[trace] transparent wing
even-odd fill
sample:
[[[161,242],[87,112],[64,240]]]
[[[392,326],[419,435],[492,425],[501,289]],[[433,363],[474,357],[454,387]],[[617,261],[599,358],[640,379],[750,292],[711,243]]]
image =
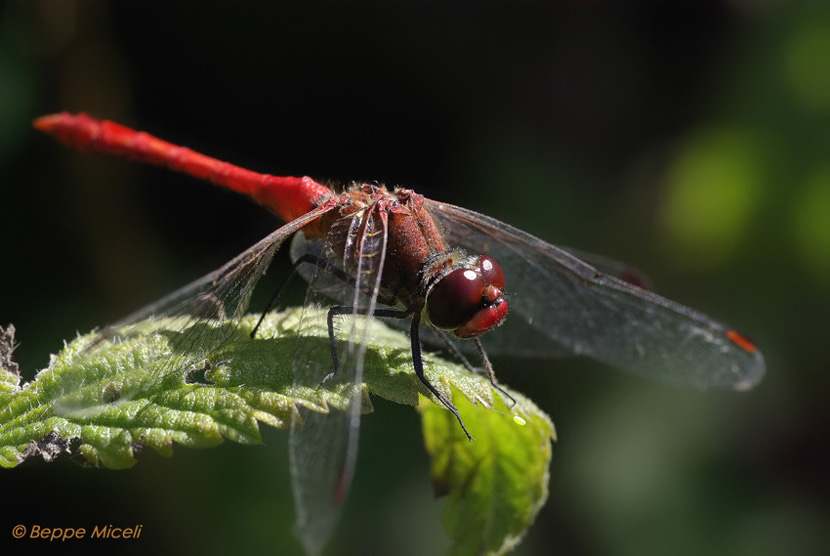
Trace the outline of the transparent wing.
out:
[[[604,274],[575,255],[492,218],[452,205],[426,200],[425,205],[442,228],[448,244],[464,248],[472,253],[487,254],[495,258],[503,268],[507,283],[509,310],[505,324],[481,338],[485,346],[491,353],[511,353],[528,356],[558,356],[565,350],[573,354],[585,355],[623,369],[669,382],[703,388],[749,389],[764,374],[764,359],[759,351],[728,327],[700,313],[622,280]]]
[[[82,365],[85,358],[95,357],[97,349],[104,349],[107,344],[119,343],[152,336],[165,336],[175,358],[168,354],[150,355],[141,362],[142,380],[131,379],[121,384],[112,384],[111,388],[118,393],[118,400],[133,399],[151,387],[167,374],[200,368],[210,353],[235,336],[239,318],[245,314],[254,288],[285,239],[332,208],[327,204],[278,229],[220,268],[135,313],[102,331],[97,341],[76,355],[78,365]],[[56,408],[58,412],[69,413],[85,408],[72,404],[73,394],[84,385],[68,381],[61,385],[63,403],[59,402]],[[146,321],[152,318],[155,323],[148,332]],[[109,394],[101,393],[102,400]]]
[[[570,248],[559,248],[588,263],[604,273],[645,289],[650,289],[650,281],[640,270],[630,265],[602,256]],[[539,344],[543,345],[543,356],[551,358],[573,356],[574,350],[548,337],[532,339],[536,333],[531,329],[521,331],[521,326],[511,322],[509,338],[517,337],[535,350],[540,349]],[[446,342],[452,342],[456,349],[478,361],[480,355],[476,346],[473,342],[452,339],[446,335],[441,335],[430,327],[422,327],[420,334],[422,342],[440,350],[446,349]],[[503,353],[508,350],[514,353],[522,353],[529,355],[525,348],[517,351],[515,343],[506,337],[494,347],[491,339],[492,353]],[[406,331],[409,327],[407,322],[388,321],[387,325]]]
[[[326,381],[325,390],[334,390],[339,395],[322,400],[320,408],[298,410],[290,433],[289,450],[292,484],[297,512],[297,532],[307,552],[313,555],[321,552],[331,535],[337,522],[351,482],[356,463],[361,413],[369,402],[362,389],[367,323],[375,311],[387,245],[387,220],[385,211],[367,211],[361,215],[342,221],[349,225],[347,252],[325,260],[326,267],[303,264],[299,270],[306,278],[313,269],[306,306],[331,304],[330,299],[343,299],[347,314],[336,316],[334,322],[337,329],[339,370],[336,376]],[[305,364],[306,358],[297,357],[294,374],[295,388],[318,388],[333,367],[315,368]],[[349,277],[347,282],[333,274],[331,269],[337,269]],[[322,260],[325,254],[317,248],[316,255]],[[325,327],[326,323],[316,323],[316,327]],[[319,247],[317,242],[308,245]],[[356,261],[354,268],[349,261]]]
[[[563,251],[599,270],[602,273],[616,278],[645,290],[651,290],[652,288],[650,279],[643,272],[631,265],[599,255],[568,247],[558,247]]]

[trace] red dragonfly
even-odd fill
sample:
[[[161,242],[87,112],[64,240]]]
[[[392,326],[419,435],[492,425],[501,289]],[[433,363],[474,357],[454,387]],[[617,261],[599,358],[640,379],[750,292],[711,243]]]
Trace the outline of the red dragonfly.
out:
[[[414,369],[429,393],[455,415],[467,436],[459,411],[424,377],[420,342],[422,327],[448,339],[471,339],[482,351],[530,356],[585,355],[626,370],[670,382],[702,388],[750,389],[764,374],[764,357],[752,342],[740,333],[698,312],[648,291],[639,277],[625,266],[596,256],[557,247],[502,222],[470,210],[427,199],[408,189],[387,190],[383,186],[356,184],[339,193],[307,177],[279,177],[260,174],[209,157],[109,121],[101,121],[82,114],[61,113],[38,118],[33,125],[74,149],[118,155],[182,172],[247,195],[277,214],[287,223],[218,270],[133,315],[118,326],[128,326],[152,315],[188,315],[191,319],[183,331],[195,361],[226,338],[195,338],[206,329],[192,323],[211,319],[232,322],[245,314],[252,291],[281,244],[295,235],[292,256],[304,277],[338,283],[340,305],[329,306],[328,323],[333,366],[313,376],[299,376],[309,384],[318,384],[338,371],[359,385],[362,381],[364,319],[354,319],[345,356],[337,356],[333,319],[348,314],[410,320],[409,328]],[[357,397],[351,411],[328,416],[305,414],[303,426],[292,426],[290,445],[292,475],[300,535],[310,552],[321,548],[333,528],[350,481],[356,457],[359,407]],[[332,457],[320,457],[320,437],[329,440]],[[498,325],[498,330],[477,339]]]

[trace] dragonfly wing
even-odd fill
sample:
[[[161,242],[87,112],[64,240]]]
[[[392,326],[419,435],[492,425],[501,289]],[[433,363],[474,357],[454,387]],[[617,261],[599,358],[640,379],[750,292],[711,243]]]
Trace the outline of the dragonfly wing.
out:
[[[427,200],[426,205],[443,230],[448,243],[476,253],[487,254],[495,258],[503,268],[507,280],[509,313],[505,325],[481,338],[488,350],[531,356],[560,355],[564,347],[572,354],[585,355],[626,370],[672,383],[704,388],[746,389],[758,382],[764,373],[764,357],[750,342],[728,327],[698,312],[645,290],[630,282],[606,275],[573,254],[492,218],[456,206]]]
[[[629,283],[643,289],[650,290],[652,289],[651,281],[643,272],[633,266],[604,256],[575,249],[568,247],[560,247],[560,249],[589,264],[602,273]]]
[[[306,305],[329,304],[332,298],[344,298],[350,308],[345,315],[335,317],[335,328],[338,340],[339,372],[321,387],[321,383],[332,370],[331,363],[323,369],[308,365],[302,355],[296,358],[294,378],[296,388],[320,388],[324,397],[320,408],[299,408],[291,429],[289,448],[292,485],[297,513],[297,532],[307,552],[315,554],[323,550],[336,525],[353,476],[357,455],[361,412],[368,404],[368,398],[363,389],[363,365],[368,331],[366,326],[376,307],[387,242],[387,222],[386,213],[368,211],[351,219],[349,235],[355,239],[341,259],[326,261],[330,268],[314,267]],[[333,294],[331,266],[344,271],[354,283],[339,282],[340,291],[351,292],[345,296]],[[357,261],[356,267],[346,273],[350,260]],[[308,277],[309,269],[300,269],[301,274]]]
[[[279,228],[220,268],[104,329],[90,347],[77,353],[75,362],[79,365],[97,356],[98,350],[113,344],[135,340],[148,339],[152,336],[164,336],[171,352],[159,352],[157,356],[149,354],[141,362],[141,381],[131,377],[122,388],[115,384],[120,400],[134,399],[170,373],[183,372],[200,368],[211,353],[238,333],[238,322],[247,309],[254,288],[285,239],[332,208],[324,205],[302,217]],[[62,404],[58,402],[57,411],[68,413],[85,408],[74,403]],[[63,386],[63,400],[69,399],[78,386],[70,381]]]

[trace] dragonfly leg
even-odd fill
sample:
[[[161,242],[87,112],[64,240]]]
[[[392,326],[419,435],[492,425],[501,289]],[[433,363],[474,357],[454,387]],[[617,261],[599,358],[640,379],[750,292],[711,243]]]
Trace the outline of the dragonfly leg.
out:
[[[429,382],[424,373],[419,335],[420,319],[420,314],[416,312],[412,317],[412,322],[410,331],[413,362],[416,374],[421,381],[436,398],[450,411],[454,414],[466,436],[472,441],[473,439],[465,426],[458,410],[451,401],[442,394]]]
[[[483,346],[478,338],[474,338],[475,343],[478,350],[492,386],[508,399],[511,407],[516,404],[516,400],[504,389],[498,384],[493,367],[489,359]],[[455,343],[454,344],[445,331],[435,328],[434,330],[441,338],[447,347],[462,364],[470,371],[477,374],[481,374],[482,370],[472,365]]]
[[[481,343],[480,339],[477,336],[474,340],[481,356],[488,374],[492,386],[500,392],[504,396],[510,400],[510,407],[515,406],[516,400],[505,390],[497,383],[494,370],[488,356]]]
[[[256,324],[250,334],[250,338],[254,339],[258,330],[267,314],[272,310],[275,305],[280,293],[296,271],[295,268],[289,275],[284,282],[277,287],[274,291],[265,308],[261,314]]]
[[[328,312],[327,319],[328,332],[333,365],[333,371],[326,376],[321,383],[321,385],[336,375],[339,370],[339,360],[337,355],[334,328],[334,317],[346,314],[354,314],[365,315],[367,311],[364,309],[360,309],[355,313],[353,307],[349,306],[336,306],[330,308]],[[405,311],[390,309],[376,309],[373,316],[381,318],[404,318],[410,315]]]
[[[337,354],[334,330],[334,316],[351,313],[351,308],[344,306],[336,306],[330,308],[328,312],[327,319],[328,334],[333,365],[333,368],[332,372],[325,376],[321,382],[321,386],[331,379],[339,372],[339,360]]]
[[[457,408],[429,382],[424,373],[419,335],[420,319],[420,313],[412,314],[406,311],[391,309],[379,309],[374,312],[373,316],[381,318],[405,318],[412,315],[412,322],[410,331],[413,365],[417,376],[427,388],[446,408],[454,414],[466,436],[469,440],[473,440],[464,423]],[[337,357],[333,321],[336,316],[346,314],[354,314],[354,307],[342,306],[336,306],[329,309],[327,320],[331,352],[334,365],[334,371],[325,377],[321,383],[324,383],[335,375],[339,369],[339,362]],[[485,360],[491,372],[491,380],[495,380],[491,367],[485,355]],[[515,402],[515,400],[494,383],[494,386]],[[358,310],[357,314],[365,314],[365,310]]]
[[[256,324],[249,335],[253,340],[265,317],[274,307],[282,291],[297,271],[297,267],[304,262],[317,262],[304,260],[305,256],[298,259],[292,267],[292,271],[288,275],[283,282],[276,287],[266,306]]]
[[[456,345],[454,344],[445,331],[434,327],[434,332],[440,337],[450,352],[471,372],[477,374],[481,374],[481,369],[474,366],[472,364]]]
[[[284,281],[276,288],[264,310],[250,334],[252,340],[268,312],[272,310],[282,290],[294,275],[301,264],[311,264],[331,274],[335,277],[350,285],[354,285],[354,279],[348,276],[342,269],[328,263],[325,259],[318,257],[311,253],[305,253],[294,262],[292,271]],[[379,292],[380,302],[384,304],[391,304],[395,302],[388,295],[384,295],[384,292]],[[335,357],[335,372],[328,376],[336,375],[337,361]],[[337,314],[347,314],[342,311]],[[330,324],[330,337],[332,328]]]

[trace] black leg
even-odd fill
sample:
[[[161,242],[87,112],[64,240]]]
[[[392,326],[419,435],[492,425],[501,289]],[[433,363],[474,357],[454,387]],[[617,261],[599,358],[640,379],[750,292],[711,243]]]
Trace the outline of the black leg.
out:
[[[479,338],[475,337],[474,341],[480,353],[489,377],[491,384],[504,396],[510,400],[510,407],[516,406],[516,400],[497,383],[495,376],[494,370]]]
[[[420,313],[416,312],[412,317],[412,322],[410,331],[411,341],[411,347],[413,358],[413,363],[416,374],[422,382],[435,397],[449,410],[454,414],[467,437],[472,441],[473,439],[463,423],[458,410],[451,401],[447,399],[429,382],[424,373],[421,353],[421,349],[419,337]]]
[[[410,330],[413,365],[417,376],[427,388],[446,408],[454,414],[466,436],[472,441],[472,437],[465,426],[457,408],[429,382],[424,373],[419,335],[420,313],[416,312],[412,315],[412,321]],[[331,353],[335,369],[322,380],[321,385],[336,375],[339,370],[339,362],[336,351],[336,346],[333,323],[335,316],[347,314],[354,314],[353,308],[345,306],[336,306],[329,309],[327,317],[327,321]],[[373,316],[381,318],[406,318],[411,314],[403,310],[387,309],[379,309],[374,312]],[[358,310],[356,314],[365,314],[365,309]],[[494,383],[495,387],[503,392],[503,390]],[[486,361],[489,367],[489,360]],[[509,394],[505,393],[510,398]]]
[[[458,410],[451,401],[445,398],[428,380],[424,374],[419,335],[420,313],[416,311],[412,316],[412,321],[410,331],[413,362],[416,374],[421,381],[436,398],[449,410],[454,414],[466,436],[472,441],[473,439],[463,422]],[[352,314],[366,315],[366,309],[358,309],[356,312],[352,306],[334,306],[329,309],[327,316],[327,324],[330,347],[333,363],[333,371],[322,380],[321,385],[335,376],[339,370],[339,361],[336,351],[336,343],[334,331],[334,318],[339,315]],[[307,254],[296,261],[295,266],[302,262],[312,262],[348,283],[355,282],[340,269]],[[386,318],[404,318],[410,316],[410,312],[393,309],[378,309],[373,312],[373,317]],[[494,379],[494,373],[485,354],[485,361],[490,372],[492,382]],[[493,382],[494,386],[512,400],[514,399]],[[393,303],[388,303],[379,297],[379,301],[384,304],[390,305]]]
[[[479,339],[475,337],[474,341],[480,354],[491,383],[493,387],[509,400],[511,408],[516,404],[516,400],[505,390],[497,383],[492,365]],[[436,333],[440,336],[448,348],[463,365],[473,373],[480,374],[481,370],[473,366],[466,357],[448,336],[446,332],[438,329],[434,329]]]
[[[353,307],[347,306],[334,306],[329,309],[327,316],[327,323],[330,347],[333,363],[333,371],[326,376],[321,383],[322,385],[337,374],[339,370],[339,361],[336,349],[336,342],[334,330],[334,320],[335,316],[352,314],[365,315],[366,309],[360,309],[354,314]],[[410,315],[405,311],[390,309],[376,309],[373,315],[374,317],[385,318],[404,318]]]
[[[350,307],[340,306],[330,307],[327,316],[327,324],[330,347],[333,365],[333,369],[332,372],[325,376],[320,385],[322,385],[337,374],[339,370],[339,362],[337,354],[333,320],[336,315],[348,314],[352,311]]]
[[[433,330],[442,340],[446,346],[452,353],[467,369],[473,373],[480,374],[480,369],[474,367],[466,357],[452,341],[444,330],[433,328]]]
[[[261,325],[267,313],[271,311],[275,305],[278,298],[283,289],[295,274],[300,264],[308,263],[318,265],[320,260],[308,253],[297,259],[292,266],[292,270],[284,281],[274,291],[267,305],[250,334],[251,339],[255,338],[256,333]]]
[[[254,339],[258,330],[267,314],[272,310],[275,305],[281,291],[292,277],[296,269],[289,274],[289,275],[285,282],[275,289],[265,309],[262,313],[255,326],[250,333],[250,338]]]

